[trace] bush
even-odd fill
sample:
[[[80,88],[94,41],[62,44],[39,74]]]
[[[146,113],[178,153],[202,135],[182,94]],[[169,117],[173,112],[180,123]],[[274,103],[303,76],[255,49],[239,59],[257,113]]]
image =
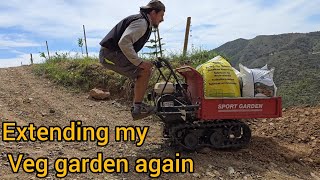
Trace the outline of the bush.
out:
[[[106,69],[100,65],[98,59],[94,58],[73,58],[65,56],[58,56],[56,55],[49,59],[43,64],[38,64],[34,65],[33,70],[35,74],[48,78],[55,82],[68,88],[77,91],[88,91],[93,88],[96,87],[108,90],[114,94],[119,94],[121,97],[122,95],[119,90],[124,87],[122,87],[127,78],[121,76],[114,72]]]
[[[46,63],[34,65],[33,71],[38,75],[46,77],[57,83],[76,91],[88,91],[93,88],[96,87],[108,90],[111,92],[112,96],[116,98],[120,97],[128,100],[132,99],[132,93],[133,82],[127,78],[116,73],[110,70],[105,69],[99,62],[97,58],[77,58],[69,57],[65,54],[57,54],[45,62]],[[307,72],[310,74],[314,74],[313,78],[306,79],[302,80],[290,81],[290,83],[284,83],[278,82],[278,95],[282,97],[284,107],[302,105],[317,105],[320,101],[319,83],[317,81],[319,77],[317,72]],[[185,57],[180,54],[171,54],[166,57],[170,60],[172,67],[176,68],[186,64],[192,66],[194,68],[218,55],[217,53],[210,51],[194,50]],[[151,90],[158,79],[158,73],[155,73],[153,77],[151,78],[148,89]],[[164,69],[163,73],[167,76],[169,75],[169,71]],[[282,78],[286,78],[287,74],[284,74]],[[279,68],[279,73],[283,72]],[[173,82],[173,77],[170,78]]]

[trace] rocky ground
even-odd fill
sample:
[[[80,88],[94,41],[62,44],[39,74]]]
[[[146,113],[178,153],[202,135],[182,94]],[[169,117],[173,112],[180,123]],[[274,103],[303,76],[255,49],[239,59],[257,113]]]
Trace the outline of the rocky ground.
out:
[[[73,158],[89,157],[93,158],[97,156],[97,152],[102,152],[104,158],[126,157],[130,163],[130,173],[97,173],[67,174],[66,179],[149,179],[148,173],[139,174],[134,172],[134,161],[141,157],[149,158],[156,157],[175,157],[176,150],[168,146],[162,139],[161,121],[153,117],[137,121],[132,121],[129,108],[113,100],[101,101],[95,101],[87,98],[88,94],[84,93],[73,93],[47,80],[33,75],[30,67],[20,67],[14,68],[0,69],[0,118],[2,122],[15,121],[18,126],[25,126],[32,122],[37,126],[70,126],[70,120],[81,120],[83,125],[96,127],[101,126],[110,126],[110,143],[104,147],[98,147],[95,142],[3,142],[3,133],[1,124],[0,159],[0,179],[36,179],[36,173],[26,173],[20,168],[19,173],[13,173],[10,167],[7,153],[13,153],[15,160],[18,153],[24,153],[26,157],[38,158],[43,157],[49,158],[47,179],[55,179],[54,160],[60,157]],[[251,143],[246,149],[221,151],[222,150],[203,149],[194,153],[181,152],[181,158],[193,158],[195,173],[183,173],[161,174],[160,179],[287,179],[320,179],[320,107],[296,108],[283,109],[283,117],[275,119],[256,119],[246,120],[252,129],[253,135]],[[137,147],[131,142],[116,142],[112,140],[114,136],[113,129],[117,126],[150,126],[146,141],[141,147]]]

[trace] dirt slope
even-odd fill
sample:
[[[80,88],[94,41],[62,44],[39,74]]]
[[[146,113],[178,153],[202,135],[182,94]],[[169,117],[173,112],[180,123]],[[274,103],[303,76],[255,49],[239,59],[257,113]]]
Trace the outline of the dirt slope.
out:
[[[114,135],[112,133],[115,126],[151,126],[145,144],[138,148],[132,143],[116,142],[111,138],[109,144],[105,147],[98,147],[95,142],[26,142],[2,142],[2,126],[1,124],[0,159],[0,179],[36,179],[36,173],[24,173],[21,168],[18,174],[13,174],[8,163],[7,153],[17,154],[22,153],[31,158],[49,157],[49,173],[47,179],[55,178],[54,160],[59,157],[71,158],[76,157],[96,157],[98,152],[103,152],[104,158],[111,157],[127,157],[130,163],[130,173],[126,174],[104,173],[96,174],[92,173],[78,174],[68,174],[67,179],[149,179],[148,174],[136,174],[133,169],[135,159],[142,157],[148,158],[155,157],[174,157],[176,150],[169,147],[161,139],[161,124],[155,117],[139,121],[132,121],[129,112],[129,108],[112,101],[93,101],[87,98],[87,94],[75,94],[53,84],[47,80],[36,77],[32,74],[30,67],[20,67],[16,68],[0,69],[0,117],[2,122],[11,121],[16,121],[20,127],[33,123],[37,126],[68,126],[71,120],[82,120],[84,126],[110,126],[110,137]],[[252,141],[248,148],[236,151],[220,151],[205,149],[199,152],[191,153],[182,152],[182,157],[191,157],[195,164],[195,173],[162,174],[161,179],[297,179],[320,179],[320,128],[319,124],[320,108],[296,108],[284,110],[282,119],[270,119],[246,120],[251,126],[253,133]]]

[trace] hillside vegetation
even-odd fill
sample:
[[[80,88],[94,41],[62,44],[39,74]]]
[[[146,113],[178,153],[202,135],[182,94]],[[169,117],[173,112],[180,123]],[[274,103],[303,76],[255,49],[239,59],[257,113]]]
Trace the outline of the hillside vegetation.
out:
[[[74,91],[80,92],[81,91],[88,91],[95,87],[107,90],[112,94],[112,98],[123,98],[126,100],[131,100],[133,83],[131,80],[112,71],[105,68],[100,64],[98,59],[93,57],[87,58],[72,57],[67,54],[56,54],[41,64],[35,64],[33,67],[33,72],[38,75],[49,79]],[[166,58],[170,59],[172,67],[178,67],[185,64],[195,67],[218,55],[214,52],[194,50],[193,52],[184,57],[181,55],[173,54]],[[150,79],[149,88],[152,88],[158,78],[158,74],[156,74]],[[164,75],[168,73],[168,71],[164,71]],[[155,59],[147,59],[151,61]]]
[[[283,97],[283,107],[302,105],[312,106],[320,104],[320,32],[314,32],[305,34],[297,33],[265,36],[267,35],[259,36],[251,40],[239,39],[229,42],[211,51],[206,51],[194,50],[185,57],[179,54],[172,54],[167,57],[175,68],[184,64],[188,64],[194,67],[218,55],[222,55],[228,59],[232,66],[238,69],[240,63],[250,68],[263,67],[266,63],[270,67],[275,67],[274,80],[278,88],[278,95]],[[36,74],[47,77],[58,83],[79,91],[87,91],[94,87],[98,87],[109,90],[114,98],[123,97],[129,100],[132,89],[132,83],[130,80],[102,67],[97,58],[76,58],[70,57],[66,54],[56,55],[42,64],[35,65],[33,69]],[[155,77],[151,80],[150,87],[151,88],[158,77]]]
[[[258,36],[251,40],[239,39],[229,42],[213,50],[228,57],[232,65],[237,68],[239,63],[251,68],[261,67],[266,64],[270,67],[275,67],[274,79],[279,91],[278,95],[283,97],[284,106],[305,105],[314,105],[319,104],[320,100],[320,32],[312,32],[310,33],[295,33],[276,35],[264,35]]]

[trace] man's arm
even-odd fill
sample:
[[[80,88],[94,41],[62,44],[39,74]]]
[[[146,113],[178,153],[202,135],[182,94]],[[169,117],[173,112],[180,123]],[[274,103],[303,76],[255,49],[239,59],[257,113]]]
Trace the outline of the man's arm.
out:
[[[128,60],[136,66],[139,66],[143,61],[141,58],[140,59],[134,49],[133,44],[139,40],[145,33],[148,27],[147,28],[148,25],[145,19],[139,19],[137,20],[132,22],[126,29],[123,34],[118,43],[119,46],[124,55],[128,58]]]

